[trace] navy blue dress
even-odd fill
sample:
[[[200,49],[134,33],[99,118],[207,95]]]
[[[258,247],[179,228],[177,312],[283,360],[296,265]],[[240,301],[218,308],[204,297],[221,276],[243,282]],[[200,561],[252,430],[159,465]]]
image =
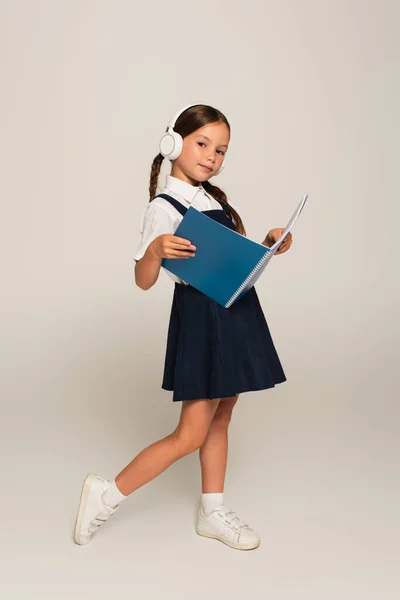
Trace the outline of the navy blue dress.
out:
[[[173,401],[177,401],[231,397],[240,393],[271,388],[286,379],[254,286],[241,298],[228,309],[190,285],[175,283],[175,287],[169,323],[162,388],[173,392]],[[235,229],[228,205],[221,204],[222,209],[216,209],[203,211],[206,215],[231,229]],[[181,203],[166,194],[159,194],[180,212],[183,217],[187,210]]]

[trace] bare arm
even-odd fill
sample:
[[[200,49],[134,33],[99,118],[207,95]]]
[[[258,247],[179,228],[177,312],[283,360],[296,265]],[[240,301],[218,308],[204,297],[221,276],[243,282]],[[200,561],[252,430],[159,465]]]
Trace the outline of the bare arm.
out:
[[[155,253],[151,243],[148,247],[144,255],[135,265],[135,280],[137,286],[146,291],[155,284],[158,278],[161,266],[162,259]]]
[[[150,289],[156,282],[158,278],[163,258],[188,258],[194,256],[196,247],[188,240],[169,234],[163,234],[154,239],[149,245],[143,257],[135,264],[135,282],[141,289],[146,290]]]

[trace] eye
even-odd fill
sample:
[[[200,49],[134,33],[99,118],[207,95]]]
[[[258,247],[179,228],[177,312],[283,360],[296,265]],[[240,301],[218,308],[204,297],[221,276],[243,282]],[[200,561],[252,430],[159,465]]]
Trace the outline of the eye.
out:
[[[225,154],[225,152],[221,150],[217,150],[218,154],[219,152],[223,157]],[[202,146],[200,147],[207,145],[203,142],[197,142],[199,146]]]

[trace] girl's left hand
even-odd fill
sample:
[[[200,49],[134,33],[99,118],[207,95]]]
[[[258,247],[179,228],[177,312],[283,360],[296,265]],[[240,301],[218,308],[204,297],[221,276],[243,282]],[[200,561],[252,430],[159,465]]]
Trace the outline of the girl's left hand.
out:
[[[281,236],[285,228],[274,228],[269,231],[264,241],[264,245],[271,247]],[[292,234],[289,232],[279,247],[275,254],[277,255],[286,252],[290,247],[293,241]]]

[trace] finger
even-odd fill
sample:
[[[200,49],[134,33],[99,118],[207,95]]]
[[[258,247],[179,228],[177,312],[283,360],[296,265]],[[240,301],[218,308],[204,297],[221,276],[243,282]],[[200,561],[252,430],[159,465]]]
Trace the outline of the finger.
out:
[[[170,250],[168,258],[184,258],[191,257],[195,256],[195,253],[193,252],[174,250]]]
[[[171,240],[172,243],[175,243],[180,244],[186,246],[190,246],[192,242],[184,238],[182,238],[178,236],[173,236]]]
[[[196,246],[193,245],[193,244],[190,246],[185,246],[182,244],[175,244],[172,242],[169,244],[168,244],[167,248],[171,250],[179,250],[182,252],[185,250],[196,250]]]
[[[195,248],[195,246],[189,242],[188,244],[186,240],[183,240],[184,244],[178,240],[181,238],[177,238],[167,242],[168,246],[172,248],[178,248],[184,249],[191,248]],[[177,239],[178,241],[175,240]]]

